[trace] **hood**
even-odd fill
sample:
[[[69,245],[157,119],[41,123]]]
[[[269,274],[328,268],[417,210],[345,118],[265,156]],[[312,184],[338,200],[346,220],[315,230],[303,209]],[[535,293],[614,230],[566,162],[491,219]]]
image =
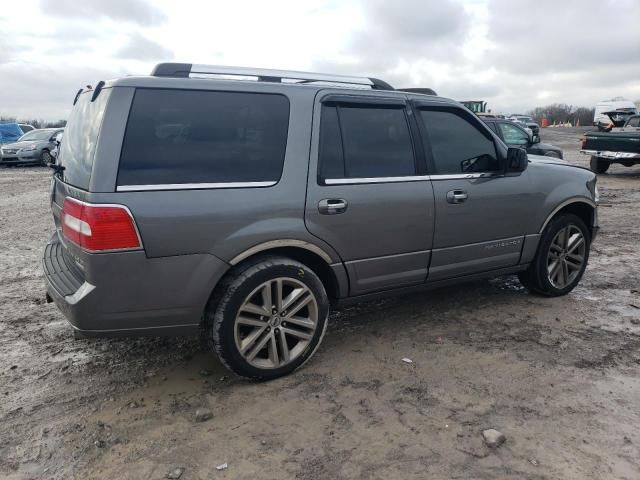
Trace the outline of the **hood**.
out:
[[[533,148],[537,148],[541,150],[548,151],[557,151],[561,153],[562,149],[554,145],[538,142],[540,143],[533,144]]]
[[[531,163],[540,164],[546,164],[561,165],[573,167],[582,168],[571,164],[565,160],[552,157],[543,156],[531,154],[528,154],[528,158]]]
[[[47,142],[46,142],[34,140],[35,141],[25,141],[19,142],[9,143],[2,145],[2,148],[9,149],[19,149],[34,145],[34,144],[45,143],[49,143]]]

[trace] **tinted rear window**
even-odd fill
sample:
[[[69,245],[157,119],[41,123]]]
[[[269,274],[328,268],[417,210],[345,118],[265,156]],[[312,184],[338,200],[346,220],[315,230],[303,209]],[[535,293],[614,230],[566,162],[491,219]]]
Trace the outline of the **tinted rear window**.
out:
[[[94,154],[105,109],[112,89],[103,89],[95,100],[91,102],[92,91],[81,94],[72,110],[65,129],[65,133],[60,148],[58,162],[66,168],[62,173],[65,182],[82,189],[88,190],[94,159]]]
[[[284,161],[289,119],[289,102],[285,96],[269,94],[156,89],[138,89],[135,94],[125,135],[119,167],[118,185],[150,185],[278,181],[281,175]]]

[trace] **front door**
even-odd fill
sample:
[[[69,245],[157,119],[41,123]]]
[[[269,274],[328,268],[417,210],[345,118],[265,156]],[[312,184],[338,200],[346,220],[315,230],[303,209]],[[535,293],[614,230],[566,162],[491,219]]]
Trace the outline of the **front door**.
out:
[[[425,171],[424,157],[413,142],[418,133],[405,99],[396,95],[387,97],[361,93],[339,94],[327,92],[318,97],[314,111],[314,125],[305,219],[308,230],[332,246],[340,255],[347,269],[352,295],[423,283],[426,279],[432,243],[434,220],[434,201],[432,187]]]
[[[498,269],[515,265],[519,262],[528,220],[532,217],[526,213],[533,211],[535,201],[527,174],[505,175],[503,168],[504,146],[479,119],[462,108],[454,107],[430,106],[426,104],[417,107],[423,141],[428,157],[435,198],[436,216],[432,257],[428,281],[434,281]]]

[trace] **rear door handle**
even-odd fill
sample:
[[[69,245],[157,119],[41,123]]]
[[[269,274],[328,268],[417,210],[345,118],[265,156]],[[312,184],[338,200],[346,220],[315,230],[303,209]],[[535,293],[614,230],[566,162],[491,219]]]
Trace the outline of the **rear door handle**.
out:
[[[344,213],[347,209],[348,205],[347,201],[343,199],[322,199],[318,204],[318,210],[321,214],[328,215],[332,215]]]
[[[467,192],[460,190],[452,190],[446,193],[446,199],[448,203],[457,204],[465,202],[468,198]]]

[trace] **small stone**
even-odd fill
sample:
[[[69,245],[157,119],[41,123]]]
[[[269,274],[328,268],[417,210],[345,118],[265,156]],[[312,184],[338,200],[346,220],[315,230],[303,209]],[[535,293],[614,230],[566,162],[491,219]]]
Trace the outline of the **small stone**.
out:
[[[529,460],[529,461],[532,465],[537,466],[539,463],[536,459],[532,458],[530,459]]]
[[[487,446],[492,448],[496,448],[506,441],[506,437],[500,432],[494,429],[489,429],[482,431],[482,435]]]
[[[224,470],[228,468],[228,464],[226,463],[224,463],[217,466],[216,465],[216,470]]]
[[[105,441],[101,440],[96,440],[95,442],[94,440],[94,445],[98,448],[104,448],[106,445]]]
[[[196,410],[195,417],[196,422],[204,422],[212,418],[213,417],[212,413],[209,409],[203,408]]]
[[[205,369],[203,369],[199,371],[200,376],[205,377],[211,376],[213,372],[209,370]]]
[[[403,358],[402,357],[402,362],[409,364],[412,364],[413,362],[414,361],[407,357]]]
[[[632,441],[630,437],[626,436],[624,436],[624,440],[623,438],[625,444],[632,444]]]
[[[629,321],[634,325],[640,325],[640,319],[634,318]]]
[[[176,480],[180,478],[184,472],[184,468],[179,467],[172,470],[166,474],[165,478],[172,480]]]

